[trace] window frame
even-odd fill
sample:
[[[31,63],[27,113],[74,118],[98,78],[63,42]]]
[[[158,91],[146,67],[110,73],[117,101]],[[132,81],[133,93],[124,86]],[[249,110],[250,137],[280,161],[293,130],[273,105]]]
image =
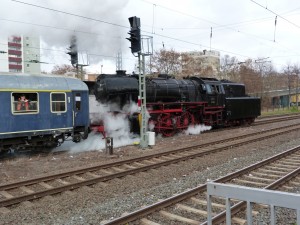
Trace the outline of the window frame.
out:
[[[29,92],[13,91],[15,92],[11,92],[11,113],[14,115],[22,115],[35,114],[39,114],[39,93],[37,92]],[[15,102],[17,105],[18,101],[15,101],[15,96],[12,94],[36,94],[37,101],[30,101],[32,102],[36,102],[37,109],[35,110],[22,110],[22,112],[20,112],[17,110],[15,110],[14,106]]]
[[[58,113],[63,113],[67,112],[67,96],[66,92],[50,92],[50,112],[53,113],[60,114]],[[63,111],[53,111],[52,104],[54,102],[64,102],[65,104],[65,110]],[[54,94],[64,94],[65,98],[65,100],[63,101],[53,101],[52,99],[52,95]]]

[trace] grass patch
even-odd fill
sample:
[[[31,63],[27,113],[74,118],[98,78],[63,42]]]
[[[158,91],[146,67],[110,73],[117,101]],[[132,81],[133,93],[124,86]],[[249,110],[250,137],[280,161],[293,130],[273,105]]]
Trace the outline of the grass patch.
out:
[[[300,113],[299,108],[295,107],[297,106],[293,106],[289,108],[280,108],[264,110],[261,112],[261,116],[266,116],[277,115],[281,115],[295,113]]]

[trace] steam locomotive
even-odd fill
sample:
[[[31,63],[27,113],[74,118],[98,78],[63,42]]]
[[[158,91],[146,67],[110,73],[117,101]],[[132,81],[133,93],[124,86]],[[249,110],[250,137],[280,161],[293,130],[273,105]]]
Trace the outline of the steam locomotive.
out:
[[[150,116],[149,123],[156,133],[161,133],[165,136],[171,136],[180,131],[185,130],[191,125],[202,124],[215,127],[224,126],[230,126],[253,123],[256,117],[260,115],[261,107],[260,98],[247,96],[245,92],[245,88],[244,84],[235,83],[227,80],[219,80],[212,78],[206,78],[193,76],[182,79],[176,79],[168,75],[160,75],[156,78],[152,78],[146,79],[146,106]],[[115,103],[121,107],[132,102],[137,102],[139,90],[138,78],[136,75],[128,76],[122,70],[113,75],[102,74],[98,76],[93,91],[97,100],[103,103]]]

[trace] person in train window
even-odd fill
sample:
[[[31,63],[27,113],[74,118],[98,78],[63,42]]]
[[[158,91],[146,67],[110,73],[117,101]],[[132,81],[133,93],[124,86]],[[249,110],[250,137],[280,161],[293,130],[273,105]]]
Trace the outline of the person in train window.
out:
[[[17,109],[19,111],[25,111],[29,110],[29,100],[27,99],[26,98],[24,94],[22,94],[18,100]]]

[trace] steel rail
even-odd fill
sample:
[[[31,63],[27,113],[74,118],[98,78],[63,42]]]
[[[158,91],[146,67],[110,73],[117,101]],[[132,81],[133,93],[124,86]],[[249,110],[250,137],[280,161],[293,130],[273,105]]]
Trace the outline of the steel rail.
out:
[[[75,182],[77,183],[65,184],[60,187],[51,187],[46,190],[34,192],[6,199],[0,201],[0,207],[5,207],[19,203],[25,201],[32,200],[43,197],[49,195],[57,194],[69,190],[73,190],[83,186],[87,186],[113,179],[122,177],[133,174],[168,165],[187,160],[193,158],[202,156],[238,146],[256,141],[262,140],[266,138],[266,136],[258,136],[260,137],[250,139],[240,142],[232,144],[229,143],[228,145],[204,151],[191,154],[190,155],[182,156],[179,158],[171,159],[161,162],[132,169],[127,170],[122,172],[116,172],[118,173],[102,176],[100,176],[86,180]],[[292,129],[281,131],[275,130],[275,133],[269,135],[268,137],[272,137],[286,132],[295,130],[300,129],[300,126],[297,126]],[[24,182],[14,184],[15,188],[22,186],[26,186]],[[64,173],[64,175],[71,176],[74,171]],[[43,182],[40,180],[34,184],[41,182]],[[10,188],[12,188],[13,184],[11,184]],[[80,171],[81,174],[85,172]],[[92,170],[88,170],[89,172]],[[83,169],[86,170],[87,168]]]
[[[125,224],[142,218],[154,212],[170,206],[182,201],[188,198],[204,192],[206,191],[206,183],[197,187],[179,194],[166,199],[166,200],[156,203],[128,214],[105,223],[105,225],[116,225]],[[283,158],[296,152],[300,151],[300,146],[297,146],[284,152],[278,154],[260,162],[253,164],[247,167],[237,171],[230,174],[214,180],[213,182],[225,183],[235,178],[243,175],[249,173],[249,172],[262,167],[275,161],[279,159]],[[299,168],[286,176],[289,178],[295,176],[296,173],[299,173]],[[219,213],[216,217],[214,222],[217,223],[217,219],[222,218],[222,222],[224,214],[219,215]],[[276,182],[274,182],[266,187],[266,188],[270,186],[270,188],[274,188]],[[277,186],[280,182],[284,182],[284,178],[279,178]],[[232,215],[236,214],[235,211]],[[236,206],[237,208],[242,206]]]
[[[287,182],[300,174],[300,167],[289,173],[277,180],[263,188],[264,189],[272,190],[276,189],[281,186]],[[231,207],[231,216],[233,216],[240,212],[240,211],[245,209],[247,205],[247,202],[243,201],[236,203],[235,205]],[[220,213],[212,218],[212,223],[214,224],[218,224],[226,221],[226,211],[224,211]],[[200,225],[207,225],[207,222],[203,223]]]
[[[11,183],[0,185],[0,191],[12,189],[17,188],[21,186],[25,186],[30,185],[37,183],[54,180],[55,179],[64,178],[73,175],[78,175],[99,170],[123,165],[142,161],[169,155],[175,154],[182,153],[186,151],[190,151],[193,149],[206,147],[227,142],[258,135],[263,134],[270,132],[282,130],[287,128],[288,129],[299,126],[299,124],[293,124],[295,125],[290,125],[278,128],[274,128],[267,130],[256,132],[251,133],[229,138],[201,144],[191,146],[163,152],[159,153],[150,154],[146,156],[132,158],[132,159],[123,160],[111,163],[104,164],[90,167],[83,168],[65,172],[55,174],[31,179],[18,182]],[[217,152],[221,150],[217,150],[211,153]],[[295,129],[289,131],[293,131],[299,128],[295,128]],[[198,155],[201,156],[203,155]]]
[[[148,165],[141,167],[127,170],[122,172],[118,172],[114,174],[103,176],[98,177],[70,184],[66,184],[60,187],[49,188],[49,189],[19,196],[3,200],[0,200],[0,207],[5,207],[19,203],[25,201],[32,200],[43,197],[49,195],[57,194],[69,190],[73,190],[83,186],[87,186],[95,184],[101,182],[103,182],[117,178],[120,178],[125,176],[134,174],[165,166],[193,158],[200,157],[205,155],[210,154],[230,148],[236,147],[242,144],[252,143],[251,142],[265,139],[267,137],[260,137],[253,140],[253,139],[245,141],[242,143],[230,144],[226,146],[217,148],[210,150],[196,153],[178,158],[168,160],[150,165]],[[277,133],[272,135],[278,135]]]
[[[295,115],[293,116],[283,117],[277,118],[263,119],[255,121],[253,125],[255,126],[267,124],[271,123],[278,122],[286,121],[294,119],[299,119],[300,117],[299,115]]]

